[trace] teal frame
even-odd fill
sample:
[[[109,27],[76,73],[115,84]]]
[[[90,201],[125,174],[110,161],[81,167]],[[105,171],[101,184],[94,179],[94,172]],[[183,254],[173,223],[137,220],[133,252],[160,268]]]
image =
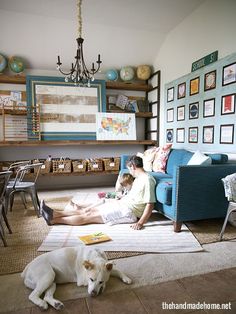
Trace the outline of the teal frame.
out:
[[[78,87],[73,85],[75,84],[70,82],[65,82],[64,78],[59,77],[41,76],[30,76],[30,75],[26,77],[27,104],[28,110],[28,121],[31,121],[33,118],[33,114],[34,110],[36,111],[36,85],[69,86],[73,86],[76,88]],[[41,136],[41,140],[96,140],[96,132],[60,132],[58,129],[58,132],[40,132]],[[106,94],[105,80],[94,80],[91,84],[91,88],[97,88],[97,98],[98,112],[106,112],[106,101],[105,92]],[[29,138],[34,135],[32,129],[28,128],[28,134]]]

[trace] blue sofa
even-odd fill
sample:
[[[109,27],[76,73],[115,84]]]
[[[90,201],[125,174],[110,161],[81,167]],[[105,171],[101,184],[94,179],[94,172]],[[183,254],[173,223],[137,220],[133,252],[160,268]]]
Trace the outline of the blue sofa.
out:
[[[156,204],[155,209],[174,222],[174,230],[178,233],[181,229],[182,222],[187,221],[207,219],[214,218],[225,217],[228,205],[224,192],[224,188],[221,179],[225,176],[236,172],[236,163],[231,165],[228,161],[228,156],[224,154],[209,154],[212,160],[212,165],[187,165],[193,154],[193,153],[184,149],[172,149],[168,157],[166,169],[166,173],[154,172],[148,172],[156,179]],[[129,157],[128,155],[121,155],[121,169],[120,173],[128,172],[126,162]]]

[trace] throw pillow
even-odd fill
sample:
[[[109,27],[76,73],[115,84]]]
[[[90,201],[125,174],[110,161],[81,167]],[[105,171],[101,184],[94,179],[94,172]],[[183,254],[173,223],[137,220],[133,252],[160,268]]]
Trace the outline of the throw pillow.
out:
[[[153,171],[156,172],[161,172],[165,173],[166,166],[168,157],[169,154],[172,146],[172,144],[166,144],[165,146],[161,147],[158,148],[155,155],[153,163]]]
[[[158,148],[154,146],[149,149],[143,152],[145,153],[141,154],[143,153],[137,153],[137,156],[141,157],[143,160],[143,167],[145,171],[152,171],[152,166],[155,155]]]
[[[210,157],[205,155],[199,151],[196,151],[189,161],[187,165],[210,165],[211,163],[211,159]]]

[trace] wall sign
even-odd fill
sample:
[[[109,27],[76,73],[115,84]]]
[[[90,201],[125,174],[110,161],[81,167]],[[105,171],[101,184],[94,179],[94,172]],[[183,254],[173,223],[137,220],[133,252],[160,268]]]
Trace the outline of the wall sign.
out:
[[[191,73],[192,72],[193,72],[201,68],[214,62],[218,60],[218,51],[214,51],[214,52],[192,63]]]

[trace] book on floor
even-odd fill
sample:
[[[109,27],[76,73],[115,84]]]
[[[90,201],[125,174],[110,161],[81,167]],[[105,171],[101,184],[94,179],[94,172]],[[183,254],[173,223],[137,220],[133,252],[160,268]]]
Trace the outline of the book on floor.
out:
[[[97,232],[99,233],[88,234],[90,235],[79,236],[79,238],[84,244],[89,245],[112,240],[109,236],[101,232]]]

